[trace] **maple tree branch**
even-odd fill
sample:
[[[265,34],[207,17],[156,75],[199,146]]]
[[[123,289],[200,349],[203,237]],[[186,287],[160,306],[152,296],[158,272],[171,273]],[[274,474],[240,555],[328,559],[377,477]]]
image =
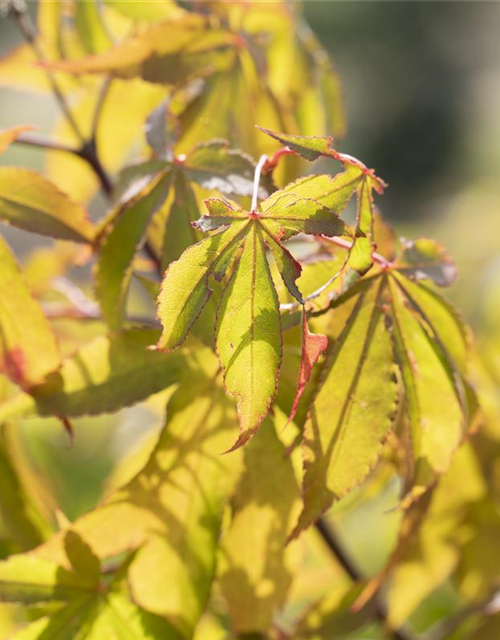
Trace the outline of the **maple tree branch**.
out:
[[[18,144],[22,144],[28,146],[36,147],[48,150],[56,150],[70,153],[78,155],[79,149],[70,143],[50,138],[41,134],[33,133],[29,133],[23,133],[17,137],[17,138],[14,142]]]
[[[21,33],[35,54],[39,62],[46,62],[46,58],[42,50],[37,41],[37,30],[30,17],[24,0],[10,0],[5,3],[3,7],[3,11],[8,17],[12,17],[17,25]],[[53,93],[69,125],[80,142],[84,145],[84,137],[77,122],[74,118],[64,95],[59,85],[52,72],[49,68],[45,67],[45,72],[51,87]]]
[[[101,86],[94,111],[92,122],[91,131],[91,140],[96,142],[97,133],[103,108],[112,82],[112,77],[108,75],[104,80]]]
[[[347,574],[354,582],[358,582],[364,579],[363,575],[349,555],[342,547],[332,529],[327,523],[325,518],[321,518],[316,522],[316,527],[327,547]],[[404,628],[394,629],[390,628],[387,624],[387,610],[385,606],[378,598],[374,600],[376,618],[381,622],[385,624],[387,635],[394,640],[416,640],[416,636]]]

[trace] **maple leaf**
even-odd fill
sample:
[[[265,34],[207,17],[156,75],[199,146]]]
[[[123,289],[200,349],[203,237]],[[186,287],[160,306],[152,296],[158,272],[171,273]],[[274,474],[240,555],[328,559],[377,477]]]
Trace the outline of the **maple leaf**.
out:
[[[350,234],[350,229],[338,216],[357,187],[349,172],[332,177],[325,175],[312,176],[292,184],[263,201],[258,210],[247,212],[234,202],[224,199],[210,199],[205,202],[208,212],[193,225],[198,229],[217,232],[185,251],[179,260],[171,264],[165,275],[160,293],[158,314],[163,326],[163,332],[157,347],[161,349],[173,350],[182,343],[212,293],[209,282],[211,277],[220,282],[232,266],[232,276],[225,282],[219,304],[215,326],[216,347],[224,371],[226,388],[231,395],[237,397],[241,432],[235,447],[242,445],[255,433],[268,411],[276,393],[282,355],[282,341],[279,303],[266,256],[266,248],[270,249],[279,268],[284,284],[299,303],[303,301],[296,284],[301,271],[300,266],[282,242],[299,233],[318,234],[332,236]]]

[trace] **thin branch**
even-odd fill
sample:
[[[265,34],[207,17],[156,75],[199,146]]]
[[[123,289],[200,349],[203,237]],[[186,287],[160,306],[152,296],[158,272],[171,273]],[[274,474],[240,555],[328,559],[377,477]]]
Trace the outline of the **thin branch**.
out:
[[[333,531],[324,518],[320,518],[316,524],[316,527],[332,554],[347,574],[355,583],[365,579],[362,573],[339,542]],[[376,618],[385,625],[387,635],[393,640],[417,640],[415,636],[405,628],[391,629],[387,623],[387,608],[378,598],[374,602]]]
[[[16,138],[15,143],[22,144],[28,146],[36,147],[48,150],[55,150],[62,151],[78,155],[80,150],[70,143],[50,138],[41,134],[31,133],[23,133]]]
[[[26,5],[24,1],[17,0],[13,2],[7,2],[5,12],[14,19],[21,33],[34,52],[39,62],[46,62],[47,59],[37,41],[37,31],[27,11]],[[84,145],[84,137],[79,126],[74,118],[64,95],[50,68],[44,67],[49,82],[54,95],[69,125],[80,142]]]
[[[105,102],[108,95],[109,91],[112,81],[112,77],[108,76],[103,82],[101,86],[94,111],[92,123],[91,128],[91,140],[95,143],[100,120]]]

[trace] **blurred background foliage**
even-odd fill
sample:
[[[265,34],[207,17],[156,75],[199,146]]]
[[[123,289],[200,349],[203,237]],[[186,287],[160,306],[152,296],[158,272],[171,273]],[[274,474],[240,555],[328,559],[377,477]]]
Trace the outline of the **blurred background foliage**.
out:
[[[500,179],[500,2],[361,2],[305,0],[304,16],[331,55],[344,87],[348,132],[338,144],[339,149],[362,159],[391,185],[378,204],[401,237],[429,235],[443,242],[458,265],[460,279],[448,293],[474,328],[482,358],[491,376],[486,400],[492,408],[500,401]],[[110,416],[75,420],[76,439],[73,448],[68,448],[68,438],[56,420],[26,420],[17,436],[23,444],[22,452],[45,480],[37,487],[42,505],[54,502],[71,521],[95,505],[113,482],[112,474],[118,461],[131,454],[140,439],[163,424],[161,398]],[[385,483],[385,490],[366,499],[361,489],[337,505],[331,515],[345,544],[366,574],[373,575],[382,567],[394,544],[400,515],[391,510],[397,499],[397,486]],[[23,123],[35,124],[42,132],[51,132],[60,114],[51,94],[29,93],[0,86],[0,129]],[[311,585],[321,594],[333,581],[340,586],[345,579],[339,568],[323,554],[318,533],[310,532],[313,542],[308,571],[294,585],[294,599],[311,598]],[[2,232],[34,271],[55,268],[44,263],[43,251],[33,252],[33,247],[51,243],[2,225]],[[444,585],[437,599],[419,610],[413,622],[423,628],[458,607],[455,594]],[[43,169],[43,152],[14,144],[2,157],[2,163]],[[0,20],[0,56],[22,41],[13,24]],[[93,324],[82,342],[101,330]],[[36,12],[36,2],[30,2],[30,11]],[[206,621],[206,634],[210,633],[211,621]],[[120,130],[120,113],[117,117],[117,136]],[[65,319],[58,329],[63,335]]]

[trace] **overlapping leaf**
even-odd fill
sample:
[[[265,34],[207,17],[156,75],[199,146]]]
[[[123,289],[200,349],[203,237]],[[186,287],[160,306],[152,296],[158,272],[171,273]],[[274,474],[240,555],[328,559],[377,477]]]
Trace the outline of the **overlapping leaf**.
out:
[[[59,368],[61,361],[58,346],[49,324],[40,307],[30,293],[14,256],[5,242],[0,236],[0,310],[0,370],[15,383],[27,389],[44,382],[48,375]]]
[[[225,141],[217,140],[196,146],[190,153],[178,159],[175,154],[176,134],[171,130],[170,115],[166,101],[149,118],[146,129],[146,137],[159,159],[128,167],[123,173],[121,182],[122,202],[108,217],[101,235],[101,244],[96,274],[96,291],[104,316],[111,328],[118,329],[123,322],[127,293],[132,273],[133,257],[146,238],[164,269],[189,246],[201,238],[201,234],[191,225],[199,216],[198,203],[194,190],[196,183],[206,189],[217,189],[223,193],[245,196],[252,193],[254,167],[252,159],[239,151],[230,149]],[[268,191],[262,187],[261,193],[264,197]]]
[[[267,419],[261,434],[244,448],[245,467],[241,479],[232,501],[232,517],[230,527],[225,531],[220,556],[219,572],[221,589],[228,606],[232,627],[237,633],[248,633],[265,632],[270,628],[274,615],[283,605],[292,581],[293,557],[294,551],[293,546],[285,547],[288,530],[299,504],[299,489],[291,462],[278,438],[271,420]]]
[[[180,388],[169,401],[167,423],[147,464],[132,480],[112,494],[99,508],[84,516],[73,525],[74,530],[87,540],[101,559],[139,548],[126,572],[134,602],[143,609],[167,619],[183,638],[190,638],[207,602],[215,570],[216,552],[221,525],[223,508],[237,481],[241,464],[240,455],[224,456],[219,455],[233,442],[237,427],[234,407],[225,394],[218,378],[218,360],[208,350],[200,360],[199,367],[189,376],[189,384]],[[42,551],[44,557],[60,562],[64,559],[63,538],[59,536],[51,540]],[[197,402],[192,402],[194,392]]]
[[[332,179],[328,176],[315,176],[293,184],[263,201],[258,212],[246,212],[235,203],[227,200],[210,199],[206,201],[208,212],[195,224],[200,230],[219,230],[187,250],[178,261],[171,264],[165,275],[159,299],[159,317],[164,327],[158,348],[172,350],[182,343],[210,296],[210,278],[221,281],[230,267],[234,267],[220,300],[216,324],[216,343],[229,393],[237,397],[241,431],[236,447],[249,439],[263,420],[275,395],[281,359],[281,329],[278,300],[265,254],[266,245],[270,248],[280,268],[285,286],[302,302],[295,280],[300,274],[300,266],[282,244],[282,240],[302,232],[312,234],[339,235],[348,233],[348,227],[338,216],[356,187],[346,172]]]
[[[393,425],[400,396],[399,379],[402,384],[403,407],[407,463],[406,480],[402,505],[407,506],[434,485],[438,477],[449,468],[454,454],[476,417],[476,400],[467,381],[466,360],[468,349],[467,330],[450,305],[425,285],[412,281],[399,271],[397,258],[391,266],[385,265],[381,274],[366,278],[337,301],[336,314],[346,305],[351,314],[324,369],[322,385],[314,401],[305,427],[303,448],[305,463],[304,493],[305,503],[295,534],[313,521],[333,502],[362,481],[375,463],[384,439]],[[427,271],[441,282],[440,262],[450,265],[449,256],[440,253]]]
[[[314,306],[316,310],[321,303],[326,305],[344,292],[370,270],[373,264],[372,255],[374,249],[373,242],[373,228],[376,211],[373,200],[373,190],[381,194],[386,186],[382,179],[377,177],[372,169],[368,169],[364,164],[355,158],[339,152],[332,147],[333,141],[332,137],[312,137],[284,134],[261,128],[263,132],[269,135],[306,160],[313,161],[321,157],[326,157],[342,163],[346,174],[356,183],[357,203],[357,212],[354,236],[351,241],[344,263],[328,282],[324,283],[321,290],[321,298],[315,297]]]
[[[166,621],[145,611],[131,601],[122,569],[110,577],[102,574],[100,561],[87,544],[73,531],[68,531],[64,537],[64,565],[44,559],[36,553],[14,556],[0,563],[0,601],[6,603],[20,603],[27,606],[38,605],[49,606],[48,613],[30,623],[13,636],[16,640],[36,640],[47,637],[57,640],[99,640],[105,637],[111,637],[122,640],[155,640],[160,637],[166,640],[178,640],[180,636]]]
[[[63,361],[61,369],[47,377],[46,382],[30,389],[30,394],[21,394],[0,405],[0,419],[7,419],[20,415],[62,416],[71,417],[111,412],[138,402],[161,390],[185,380],[198,365],[211,352],[195,341],[175,354],[162,354],[146,348],[158,338],[158,331],[145,329],[129,329],[118,333],[112,337],[99,337],[83,346],[75,355]]]

